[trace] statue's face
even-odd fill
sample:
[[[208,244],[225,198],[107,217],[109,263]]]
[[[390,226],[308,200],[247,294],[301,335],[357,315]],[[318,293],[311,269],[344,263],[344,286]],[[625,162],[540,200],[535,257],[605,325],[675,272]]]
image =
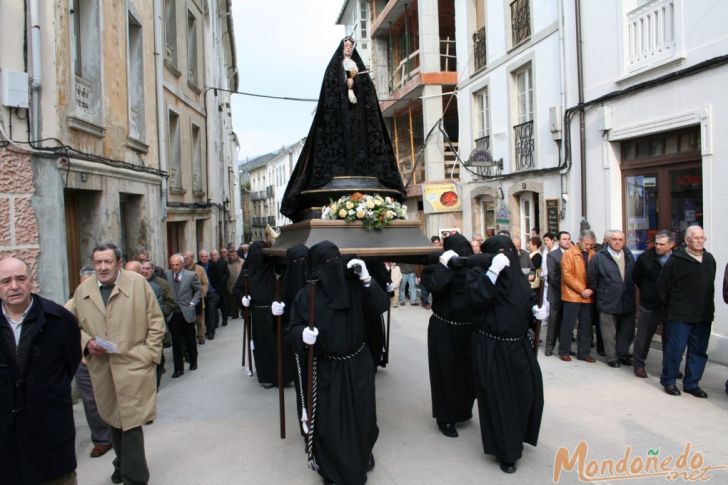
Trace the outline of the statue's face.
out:
[[[348,40],[344,42],[344,46],[343,50],[345,58],[346,57],[351,57],[353,50],[354,47],[352,42]]]

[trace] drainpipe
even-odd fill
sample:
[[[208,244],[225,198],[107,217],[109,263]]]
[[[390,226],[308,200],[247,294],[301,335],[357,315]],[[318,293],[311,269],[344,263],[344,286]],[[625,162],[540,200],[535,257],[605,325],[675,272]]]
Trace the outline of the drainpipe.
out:
[[[581,209],[583,220],[587,220],[586,171],[586,158],[585,135],[585,114],[583,108],[579,112],[580,159],[581,191]],[[581,21],[581,0],[575,0],[576,45],[578,92],[578,104],[581,105],[584,103],[583,75],[582,46]]]
[[[41,38],[39,12],[39,0],[29,0],[31,33],[32,70],[31,93],[31,141],[36,141],[41,139],[40,132],[40,93],[42,85],[41,46]]]
[[[165,51],[162,38],[163,26],[163,19],[162,0],[154,0],[154,44],[155,66],[155,86],[157,109],[158,151],[159,161],[159,167],[161,171],[168,172],[165,133],[166,119],[164,106],[163,83],[163,56]],[[168,176],[162,176],[161,185],[161,216],[163,220],[167,218],[167,190]]]

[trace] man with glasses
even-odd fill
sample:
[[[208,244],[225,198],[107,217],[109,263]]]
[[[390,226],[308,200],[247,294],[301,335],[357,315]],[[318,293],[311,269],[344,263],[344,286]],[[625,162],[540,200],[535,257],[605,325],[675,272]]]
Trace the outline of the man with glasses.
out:
[[[667,394],[677,396],[681,394],[675,384],[682,355],[687,346],[687,352],[683,385],[684,391],[698,398],[705,398],[709,396],[698,386],[707,362],[707,350],[714,313],[714,283],[716,272],[716,260],[704,247],[706,239],[702,228],[698,226],[691,226],[686,229],[685,239],[686,247],[676,249],[665,265],[658,279],[658,293],[662,302],[667,305],[668,338],[663,353],[663,368],[660,380]]]
[[[591,363],[596,361],[590,354],[592,338],[592,314],[593,290],[588,288],[587,277],[587,271],[588,263],[594,255],[595,233],[590,230],[585,230],[580,233],[578,243],[564,253],[561,264],[562,277],[561,282],[561,297],[563,304],[563,314],[562,325],[559,338],[559,351],[560,359],[567,362],[572,360],[570,356],[571,348],[571,339],[574,328],[578,319],[577,346],[577,359]]]
[[[654,335],[658,324],[663,324],[662,335],[663,342],[667,342],[666,321],[666,306],[661,302],[657,293],[657,281],[662,269],[671,256],[674,242],[671,232],[664,230],[656,232],[654,240],[654,247],[645,251],[637,258],[633,274],[633,282],[639,289],[639,316],[637,330],[634,345],[633,366],[635,376],[646,379],[645,363],[652,339]]]

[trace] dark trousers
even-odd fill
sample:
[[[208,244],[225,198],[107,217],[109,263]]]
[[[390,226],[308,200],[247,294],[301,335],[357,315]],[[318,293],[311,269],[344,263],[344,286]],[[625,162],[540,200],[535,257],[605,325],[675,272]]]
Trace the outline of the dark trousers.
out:
[[[216,292],[211,294],[208,293],[205,298],[205,320],[206,334],[208,338],[214,337],[215,331],[217,324],[217,317],[219,298],[220,300],[219,294]]]
[[[557,300],[555,297],[553,302],[549,298],[549,313],[547,331],[545,343],[544,345],[545,351],[552,351],[556,344],[557,337],[559,337],[563,315],[563,309],[560,297]]]
[[[633,357],[633,364],[635,368],[644,368],[650,345],[659,324],[663,324],[662,331],[662,340],[665,344],[667,340],[666,312],[663,310],[649,310],[640,305],[639,310],[639,318],[634,342]]]
[[[122,480],[125,485],[147,484],[149,480],[149,472],[146,460],[142,427],[140,426],[126,431],[112,427],[112,444],[116,456],[113,461],[114,469],[114,475]]]
[[[229,293],[225,296],[227,296],[228,309],[230,318],[238,318],[242,315],[242,311],[240,299],[236,297],[235,293]]]
[[[229,305],[227,299],[227,292],[218,292],[219,300],[216,309],[216,321],[218,309],[221,315],[222,325],[225,326],[228,324],[229,310]]]
[[[100,416],[96,404],[93,388],[88,369],[85,363],[81,362],[76,372],[75,376],[77,388],[82,401],[86,419],[91,432],[91,439],[94,444],[110,444],[110,438],[111,428]]]
[[[571,348],[571,339],[574,328],[578,320],[577,337],[577,358],[583,359],[590,355],[592,338],[592,304],[578,303],[563,301],[563,316],[561,329],[559,337],[559,355],[569,355]]]
[[[184,372],[183,355],[183,345],[186,346],[190,365],[197,365],[197,351],[195,322],[189,323],[186,321],[181,313],[174,313],[170,325],[172,335],[174,370],[176,372]]]
[[[687,349],[685,369],[683,383],[683,390],[698,389],[707,361],[707,350],[711,329],[711,322],[705,322],[692,323],[688,322],[669,321],[667,325],[669,329],[666,348],[663,352],[663,368],[660,381],[663,386],[675,385],[678,371],[683,352]]]
[[[631,312],[626,314],[616,314],[600,313],[599,318],[599,324],[603,338],[604,350],[608,361],[615,361],[629,356],[629,349],[634,337],[634,327],[635,313]]]

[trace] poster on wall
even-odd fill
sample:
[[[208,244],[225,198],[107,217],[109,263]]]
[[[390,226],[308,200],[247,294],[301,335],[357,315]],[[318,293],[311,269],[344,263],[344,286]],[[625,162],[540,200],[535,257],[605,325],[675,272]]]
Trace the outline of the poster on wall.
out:
[[[647,207],[644,188],[645,186],[645,181],[643,176],[634,176],[630,177],[626,177],[627,193],[626,202],[626,206],[628,217],[628,224],[636,228],[646,228],[647,218],[646,207]]]
[[[453,182],[442,182],[438,183],[422,183],[422,189],[425,214],[438,213],[457,212],[462,209],[461,198],[457,184]]]

